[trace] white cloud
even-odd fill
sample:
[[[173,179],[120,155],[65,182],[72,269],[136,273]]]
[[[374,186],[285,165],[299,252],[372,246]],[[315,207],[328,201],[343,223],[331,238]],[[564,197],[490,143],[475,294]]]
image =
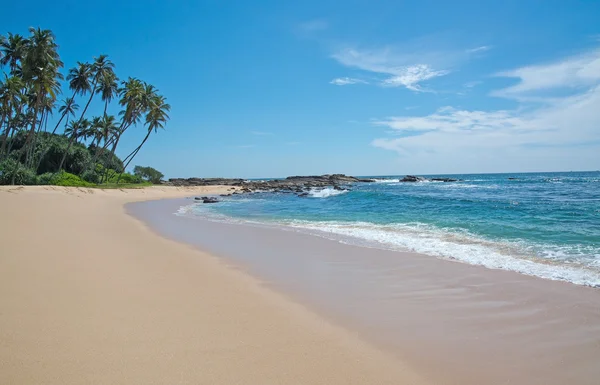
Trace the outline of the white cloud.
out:
[[[340,77],[342,78],[335,78],[328,83],[340,86],[346,85],[359,84],[367,84],[367,82],[363,80],[354,78],[344,77]]]
[[[600,49],[596,49],[587,53],[548,64],[528,66],[509,71],[502,72],[495,75],[502,77],[516,78],[519,80],[517,84],[494,92],[492,95],[520,99],[524,99],[530,96],[539,96],[540,91],[559,90],[571,89],[585,87],[589,87],[600,83]]]
[[[394,151],[403,156],[403,162],[412,169],[430,165],[430,172],[537,170],[599,169],[600,165],[600,112],[600,50],[593,50],[585,54],[544,65],[528,66],[501,73],[504,76],[519,77],[519,83],[494,93],[521,101],[515,110],[473,110],[444,107],[427,116],[398,116],[374,120],[374,124],[391,129],[393,136],[373,140],[371,144],[376,147]],[[556,90],[569,90],[557,98]],[[535,103],[530,103],[531,96],[535,96]]]

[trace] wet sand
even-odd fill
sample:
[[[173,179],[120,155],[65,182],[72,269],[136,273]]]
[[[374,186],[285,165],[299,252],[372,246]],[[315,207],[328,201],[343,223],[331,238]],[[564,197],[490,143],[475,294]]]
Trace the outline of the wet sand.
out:
[[[427,384],[425,380],[402,361],[374,347],[347,329],[339,327],[313,312],[264,286],[262,282],[226,264],[223,260],[189,246],[156,235],[141,222],[126,214],[123,205],[128,202],[222,192],[223,188],[153,188],[138,190],[101,190],[48,187],[0,187],[0,384],[280,384]],[[235,234],[217,233],[219,238],[235,241]]]
[[[180,206],[192,203],[187,199],[134,204],[127,206],[130,212],[148,223],[156,231],[170,238],[195,245],[247,270],[297,301],[307,305],[335,322],[360,332],[362,336],[412,366],[438,384],[583,384],[598,384],[600,371],[600,290],[562,282],[545,280],[508,271],[492,270],[417,254],[358,247],[294,231],[265,227],[212,222],[200,219],[172,215]]]

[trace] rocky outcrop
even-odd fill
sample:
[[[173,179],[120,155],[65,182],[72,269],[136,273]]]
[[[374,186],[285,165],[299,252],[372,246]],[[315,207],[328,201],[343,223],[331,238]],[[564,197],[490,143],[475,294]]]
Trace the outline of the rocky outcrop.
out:
[[[410,175],[406,175],[403,179],[400,180],[400,182],[419,182],[426,181],[427,179],[422,177]]]
[[[345,186],[355,183],[363,183],[374,182],[370,179],[362,179],[342,174],[330,174],[318,176],[293,176],[283,179],[261,180],[228,179],[222,178],[176,178],[170,179],[164,184],[175,186],[197,186],[220,185],[234,186],[239,188],[239,193],[250,193],[260,191],[301,194],[312,188],[319,188],[332,187],[338,189],[344,189],[340,186]]]
[[[423,182],[427,181],[444,182],[455,182],[460,181],[460,180],[452,178],[432,178],[430,179],[418,176],[410,175],[408,175],[399,181],[402,182]]]

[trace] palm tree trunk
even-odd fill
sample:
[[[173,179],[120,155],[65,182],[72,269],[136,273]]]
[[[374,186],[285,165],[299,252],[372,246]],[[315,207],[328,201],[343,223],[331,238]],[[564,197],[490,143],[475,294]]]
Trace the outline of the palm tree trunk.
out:
[[[34,109],[34,114],[31,128],[29,132],[25,142],[24,147],[26,153],[25,164],[27,165],[28,164],[31,153],[31,149],[28,149],[28,144],[30,147],[30,142],[31,142],[35,133],[36,126],[37,120],[37,116],[39,112],[39,107],[41,103],[41,101],[40,92],[36,97],[36,101]]]
[[[92,88],[90,97],[80,117],[79,121],[83,120],[85,114],[96,92],[96,87],[97,81],[95,80],[93,85]]]
[[[117,180],[117,184],[118,184],[120,180],[122,175],[125,171],[128,166],[137,154],[148,139],[150,135],[153,132],[150,130],[148,130],[147,134],[139,146],[128,155],[124,160],[124,161],[128,159],[129,157],[129,159],[125,165],[124,165],[122,170]]]
[[[77,131],[78,130],[74,130],[69,140],[69,142],[66,150],[62,158],[58,168],[57,172],[60,172],[65,161],[69,151],[73,143],[74,138],[76,137]]]

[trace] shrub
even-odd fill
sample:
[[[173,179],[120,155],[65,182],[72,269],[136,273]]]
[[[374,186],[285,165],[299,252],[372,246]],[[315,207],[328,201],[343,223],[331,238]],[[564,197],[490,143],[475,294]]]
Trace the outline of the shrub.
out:
[[[52,184],[52,180],[55,174],[51,172],[47,172],[47,173],[42,174],[37,177],[37,184],[42,185],[48,185]]]
[[[51,180],[52,185],[62,186],[81,187],[94,187],[94,184],[85,181],[76,175],[63,171],[55,175]]]
[[[100,174],[98,173],[94,170],[88,170],[83,173],[81,177],[84,181],[96,184],[98,184],[100,180]]]
[[[14,159],[9,158],[4,161],[0,164],[0,184],[5,185],[13,184],[16,185],[32,185],[36,184],[37,180],[35,172]]]

